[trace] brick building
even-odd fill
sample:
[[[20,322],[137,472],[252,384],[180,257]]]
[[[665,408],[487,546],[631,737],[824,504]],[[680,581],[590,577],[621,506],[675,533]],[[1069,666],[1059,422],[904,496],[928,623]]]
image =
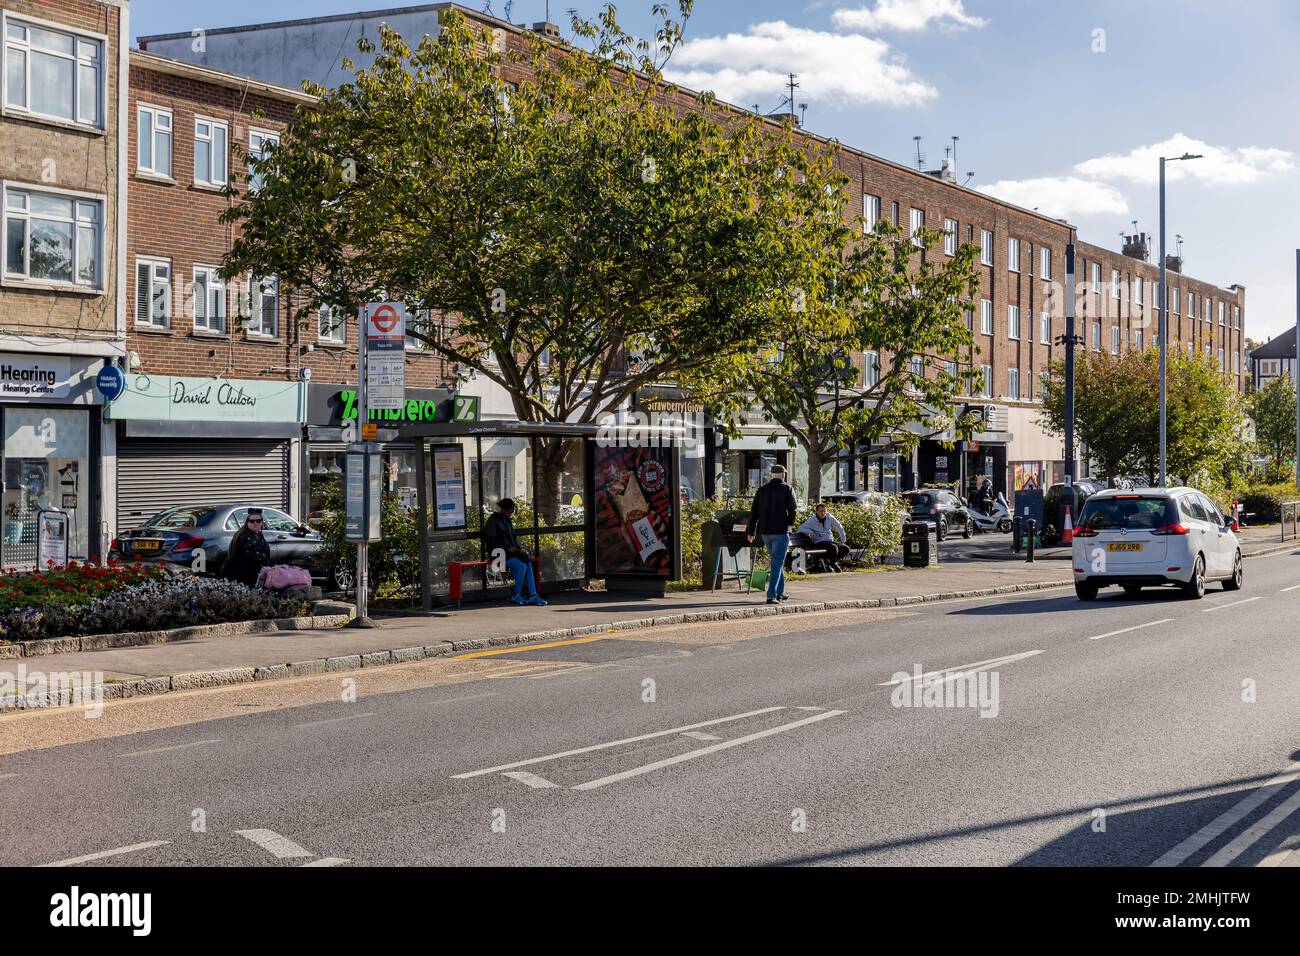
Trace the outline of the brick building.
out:
[[[959,186],[945,169],[931,174],[885,160],[840,143],[838,163],[850,182],[849,214],[952,232],[954,243],[976,242],[981,248],[981,292],[969,318],[977,350],[972,363],[984,372],[969,401],[984,410],[985,426],[970,447],[956,452],[936,441],[924,441],[913,456],[901,456],[889,448],[861,449],[855,465],[824,476],[823,486],[896,490],[923,483],[954,483],[962,476],[990,475],[999,491],[1012,489],[1031,476],[1041,486],[1062,478],[1061,438],[1046,434],[1039,424],[1041,375],[1063,349],[1055,340],[1064,333],[1065,249],[1077,232],[1073,226]],[[354,52],[357,38],[376,39],[382,22],[411,40],[437,31],[438,12],[450,4],[438,4],[210,30],[200,51],[194,49],[190,34],[144,37],[140,44],[153,51],[292,87],[307,78],[330,84],[348,80],[332,51],[345,50],[364,68],[373,56]],[[1149,262],[1143,238],[1135,237],[1121,253],[1077,241],[1077,333],[1086,336],[1086,349],[1145,347],[1154,343],[1156,320],[1153,308],[1158,269]],[[1171,344],[1209,351],[1243,387],[1244,287],[1222,288],[1187,277],[1174,267],[1169,271]],[[708,460],[703,489],[743,494],[775,459],[791,467],[797,484],[807,465],[781,429],[755,418],[751,425]],[[489,28],[502,46],[520,45],[525,29],[461,7],[465,15]],[[479,393],[488,412],[509,416],[510,404],[495,386],[479,381],[462,389]],[[888,356],[863,355],[859,360],[866,377]],[[560,32],[548,23],[532,28],[554,37]],[[802,130],[809,143],[828,141]],[[681,95],[682,108],[692,108],[690,96]]]
[[[313,510],[312,487],[340,481],[343,449],[341,426],[357,376],[356,322],[313,308],[305,322],[294,319],[306,302],[296,290],[280,287],[274,276],[222,279],[218,271],[238,228],[219,219],[236,200],[224,193],[228,184],[241,191],[249,187],[248,158],[275,144],[297,108],[313,101],[301,92],[133,49],[130,54],[129,217],[127,247],[127,392],[107,411],[118,432],[117,526],[126,530],[169,504],[249,500],[301,517]],[[411,342],[407,355],[408,399],[445,400],[443,362]],[[412,472],[401,447],[390,452],[390,469],[398,485]]]
[[[66,513],[68,557],[82,560],[102,556],[107,540],[106,511],[113,495],[113,430],[104,426],[94,380],[102,367],[122,356],[124,328],[121,270],[124,261],[125,37],[129,36],[127,3],[112,0],[2,0],[0,10],[0,233],[4,238],[0,280],[0,429],[3,433],[3,507],[0,567],[31,567],[37,562],[37,523],[43,510]]]

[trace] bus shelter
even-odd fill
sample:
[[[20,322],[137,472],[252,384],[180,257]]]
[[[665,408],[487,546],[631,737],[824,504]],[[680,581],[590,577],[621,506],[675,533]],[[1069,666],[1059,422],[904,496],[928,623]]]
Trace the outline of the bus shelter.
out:
[[[445,604],[452,598],[452,564],[460,565],[461,602],[501,599],[509,594],[513,583],[509,573],[487,551],[483,539],[483,525],[503,497],[516,501],[514,523],[521,545],[537,558],[541,588],[545,593],[585,587],[594,579],[604,579],[609,590],[663,594],[667,582],[681,576],[680,540],[681,506],[679,431],[667,427],[645,428],[630,436],[620,431],[612,435],[607,426],[490,421],[465,423],[433,422],[410,424],[400,430],[401,438],[415,442],[416,498],[421,599],[426,611]]]

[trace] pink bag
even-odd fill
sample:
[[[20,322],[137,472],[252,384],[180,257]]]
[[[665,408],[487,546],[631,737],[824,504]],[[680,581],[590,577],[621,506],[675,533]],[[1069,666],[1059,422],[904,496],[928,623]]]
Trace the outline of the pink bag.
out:
[[[312,580],[310,572],[306,569],[288,565],[275,565],[264,568],[260,573],[260,582],[265,589],[280,590],[296,585],[312,586]]]

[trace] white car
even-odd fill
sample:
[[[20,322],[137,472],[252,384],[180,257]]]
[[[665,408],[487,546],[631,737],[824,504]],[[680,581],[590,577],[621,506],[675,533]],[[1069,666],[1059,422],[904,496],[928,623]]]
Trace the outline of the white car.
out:
[[[1201,598],[1208,580],[1222,580],[1225,590],[1239,590],[1243,583],[1242,560],[1235,518],[1225,517],[1207,496],[1189,487],[1155,489],[1107,489],[1087,498],[1074,533],[1072,564],[1077,595],[1081,600],[1094,601],[1100,588],[1119,584],[1131,596],[1147,586],[1178,585],[1188,597]]]

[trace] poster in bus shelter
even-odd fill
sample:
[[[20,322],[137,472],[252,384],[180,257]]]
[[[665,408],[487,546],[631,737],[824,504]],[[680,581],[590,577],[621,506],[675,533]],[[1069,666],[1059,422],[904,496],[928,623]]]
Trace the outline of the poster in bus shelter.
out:
[[[598,444],[593,449],[595,501],[595,564],[597,577],[612,575],[646,575],[671,579],[674,573],[674,538],[673,527],[676,493],[672,465],[672,447],[635,447],[603,446]]]

